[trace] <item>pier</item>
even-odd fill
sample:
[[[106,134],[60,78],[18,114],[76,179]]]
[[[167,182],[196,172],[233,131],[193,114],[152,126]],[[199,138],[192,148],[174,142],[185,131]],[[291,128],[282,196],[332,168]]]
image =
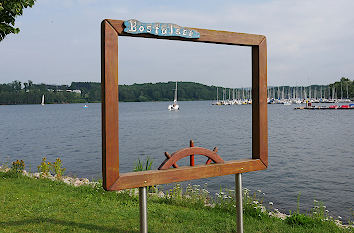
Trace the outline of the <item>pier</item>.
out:
[[[311,103],[303,107],[295,107],[294,110],[354,110],[354,104],[345,105],[337,106],[339,105],[322,106],[312,106]]]

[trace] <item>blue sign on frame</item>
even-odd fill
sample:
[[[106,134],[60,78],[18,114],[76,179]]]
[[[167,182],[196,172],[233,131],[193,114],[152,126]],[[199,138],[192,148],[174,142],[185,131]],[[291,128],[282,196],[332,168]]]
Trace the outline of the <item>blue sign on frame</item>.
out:
[[[165,23],[143,23],[137,20],[133,19],[125,21],[124,22],[125,27],[124,32],[134,34],[140,34],[144,33],[147,34],[151,34],[159,36],[172,36],[176,37],[193,38],[200,38],[200,33],[197,31],[187,28],[182,27],[175,24]]]

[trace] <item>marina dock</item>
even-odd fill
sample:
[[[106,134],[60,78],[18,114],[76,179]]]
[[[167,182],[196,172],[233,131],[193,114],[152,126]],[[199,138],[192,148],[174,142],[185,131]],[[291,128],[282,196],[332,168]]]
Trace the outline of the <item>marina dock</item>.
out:
[[[301,107],[295,107],[294,110],[354,110],[354,104],[348,104],[350,105],[345,105],[337,106],[339,105],[323,106],[315,106],[309,105]]]

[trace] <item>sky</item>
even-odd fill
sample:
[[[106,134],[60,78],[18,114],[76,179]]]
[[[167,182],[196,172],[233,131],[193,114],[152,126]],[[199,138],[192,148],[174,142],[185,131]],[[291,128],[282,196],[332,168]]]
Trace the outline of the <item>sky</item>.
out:
[[[174,1],[158,0],[154,1],[88,0],[37,0],[33,8],[25,9],[23,15],[17,18],[16,25],[22,32],[9,35],[0,43],[0,83],[7,83],[17,79],[23,82],[31,80],[35,83],[60,84],[69,84],[73,81],[100,82],[100,24],[103,19],[134,19],[148,23],[154,22],[173,23],[181,26],[257,34],[265,35],[267,39],[268,55],[268,85],[293,85],[330,84],[344,76],[353,80],[354,66],[354,0],[305,0],[289,1],[285,0],[217,1]],[[119,37],[119,84],[127,84],[151,82],[182,81],[190,81],[227,87],[249,87],[251,83],[251,47],[245,47],[126,37]]]

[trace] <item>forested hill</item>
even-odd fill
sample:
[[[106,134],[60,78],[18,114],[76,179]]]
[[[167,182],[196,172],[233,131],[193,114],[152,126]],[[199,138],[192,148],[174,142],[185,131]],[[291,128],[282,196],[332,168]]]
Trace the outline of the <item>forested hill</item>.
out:
[[[165,83],[149,83],[126,85],[119,85],[119,101],[126,102],[136,102],[159,101],[169,101],[173,100],[174,96],[174,91],[176,86],[176,82],[169,82]],[[208,86],[203,84],[191,82],[178,82],[177,92],[178,94],[178,100],[209,100],[216,99],[216,86]],[[82,96],[90,102],[99,101],[101,100],[101,84],[93,82],[72,82],[70,88],[73,90],[77,89],[82,91]]]
[[[173,100],[174,96],[175,82],[170,82],[166,83],[147,83],[143,84],[123,85],[119,85],[119,97],[120,101],[136,101],[140,102],[151,101],[164,101]],[[177,90],[178,90],[178,100],[209,100],[216,99],[216,86],[209,86],[198,83],[190,82],[179,82]]]
[[[169,101],[173,100],[174,96],[175,82],[171,82],[163,83],[147,83],[141,84],[123,85],[119,85],[119,100],[123,102],[136,102],[159,101]],[[216,99],[216,86],[209,86],[198,83],[190,82],[178,82],[178,100],[209,100]],[[100,83],[88,82],[72,82],[70,89],[78,89],[82,91],[82,95],[90,102],[95,101],[100,101],[100,97],[101,91]]]
[[[42,95],[45,95],[45,103],[68,103],[91,102],[97,102],[101,101],[101,87],[100,83],[94,82],[72,82],[71,85],[59,85],[35,84],[31,81],[23,83],[19,81],[15,81],[5,84],[0,84],[0,104],[39,104],[41,101]],[[172,101],[174,97],[175,82],[169,82],[165,83],[150,83],[127,85],[119,85],[119,101],[128,102],[162,101]],[[216,86],[209,86],[198,83],[190,82],[178,82],[178,100],[211,100],[216,98]],[[221,88],[218,93],[221,94]]]
[[[30,80],[21,84],[20,80],[5,84],[0,84],[0,104],[40,104],[43,94],[45,97],[45,103],[64,103],[97,102],[101,102],[101,84],[97,82],[72,82],[71,85],[61,85],[35,84]],[[175,82],[160,83],[150,83],[126,85],[119,85],[119,101],[128,102],[163,101],[173,101],[174,97]],[[354,81],[343,77],[340,81],[329,85],[313,85],[306,87],[302,87],[305,93],[305,88],[308,96],[328,96],[339,98],[354,98]],[[216,100],[217,87],[191,82],[178,82],[178,100]],[[282,92],[285,96],[290,95],[294,92],[294,87],[284,86],[280,87],[270,87],[270,93],[273,98],[280,98]],[[249,91],[245,89],[235,89],[235,98],[239,98],[242,96],[249,98]],[[219,87],[219,99],[223,99],[223,94],[227,99],[231,90],[226,90],[222,87]],[[295,89],[299,93],[300,87]]]

